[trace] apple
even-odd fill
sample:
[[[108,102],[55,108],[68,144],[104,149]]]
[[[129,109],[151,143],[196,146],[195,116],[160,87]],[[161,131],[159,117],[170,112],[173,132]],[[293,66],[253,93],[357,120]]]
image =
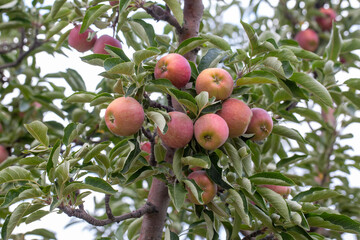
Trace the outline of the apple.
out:
[[[0,145],[0,163],[4,162],[7,158],[8,158],[9,154],[5,147],[2,145]]]
[[[195,171],[191,173],[188,175],[188,179],[190,179],[194,180],[199,187],[203,190],[202,197],[203,203],[206,204],[212,201],[215,196],[217,192],[217,186],[207,175],[205,171],[201,170],[199,171]],[[188,187],[186,187],[186,188],[188,192],[188,199],[193,203],[197,205],[201,205],[200,204],[192,193]]]
[[[140,148],[141,150],[147,152],[145,153],[149,153],[149,155],[145,156],[145,158],[149,163],[151,152],[151,143],[149,142],[143,142],[140,144]]]
[[[318,47],[319,43],[319,39],[318,35],[315,31],[311,29],[306,29],[308,30],[301,31],[296,34],[295,39],[303,49],[314,52]]]
[[[76,25],[70,32],[68,37],[68,41],[69,45],[75,49],[80,52],[84,52],[90,50],[94,45],[97,40],[97,36],[95,34],[92,39],[87,39],[89,38],[89,34],[94,32],[91,28],[87,29],[84,33],[80,33],[80,31],[81,25]]]
[[[234,137],[238,137],[245,133],[247,129],[253,114],[251,110],[243,101],[233,98],[229,98],[222,103],[222,109],[217,112],[217,114],[223,118],[226,122],[229,128],[229,137],[234,138]]]
[[[218,68],[209,68],[202,71],[197,77],[195,87],[197,94],[201,93],[203,91],[207,91],[210,98],[215,96],[216,100],[223,100],[227,98],[231,95],[233,88],[234,82],[231,76],[226,70]]]
[[[336,12],[331,8],[326,8],[328,9],[322,8],[320,8],[320,12],[322,13],[322,16],[317,16],[315,19],[317,23],[318,23],[320,27],[323,31],[327,31],[331,30],[332,26],[332,22],[335,21],[336,16]]]
[[[110,5],[113,6],[117,5],[118,3],[119,5],[119,1],[110,1]]]
[[[159,61],[156,64],[154,71],[155,79],[163,78],[170,80],[173,85],[179,89],[185,86],[189,81],[191,77],[191,68],[189,63],[186,58],[179,54],[175,53],[171,53],[159,59]]]
[[[285,197],[285,198],[290,194],[291,190],[291,188],[287,186],[283,186],[271,185],[262,185],[259,187],[265,187],[270,189]]]
[[[229,136],[229,128],[226,122],[223,118],[216,114],[206,114],[202,116],[195,122],[194,129],[194,134],[197,141],[202,147],[208,150],[214,150],[223,145]]]
[[[138,101],[131,97],[120,97],[111,102],[107,108],[105,114],[105,122],[109,130],[114,134],[120,136],[129,136],[134,134],[139,131],[143,123],[144,119],[144,111],[142,105]]]
[[[176,148],[181,148],[187,145],[191,140],[193,136],[193,124],[192,120],[184,113],[175,111],[173,112],[169,112],[170,117],[171,119],[167,124],[168,128],[165,134],[161,133],[160,129],[158,127],[158,134],[160,138],[165,145],[169,147]]]
[[[256,141],[260,141],[268,137],[272,130],[273,126],[273,122],[271,116],[264,109],[258,108],[252,108],[251,110],[253,114],[250,123],[246,132],[246,134],[254,134],[254,135],[251,139],[251,140]]]
[[[105,46],[108,45],[119,48],[122,48],[122,46],[120,41],[108,35],[103,35],[97,39],[94,46],[92,50],[95,54],[110,54],[105,50]]]

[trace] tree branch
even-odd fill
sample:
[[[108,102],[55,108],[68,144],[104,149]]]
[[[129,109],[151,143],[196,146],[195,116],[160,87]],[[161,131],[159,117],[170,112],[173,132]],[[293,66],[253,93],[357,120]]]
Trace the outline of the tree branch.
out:
[[[145,136],[146,137],[147,137],[150,142],[151,146],[151,153],[149,163],[152,166],[156,166],[157,162],[155,158],[155,151],[154,146],[155,148],[155,142],[156,130],[155,130],[154,134],[151,134],[151,131],[146,129],[143,127],[142,126],[142,131]]]
[[[156,108],[160,108],[158,109],[162,108],[166,110],[167,112],[171,112],[174,111],[174,108],[170,106],[163,105],[155,101],[152,101],[149,96],[145,93],[144,92],[144,97],[149,103],[150,107]]]
[[[108,217],[108,219],[112,220],[116,219],[115,218],[110,207],[110,199],[111,195],[110,194],[106,194],[105,197],[105,205],[106,213]]]
[[[146,204],[142,207],[132,212],[128,213],[122,215],[107,219],[103,220],[95,218],[87,213],[85,210],[81,209],[75,209],[69,206],[68,206],[61,204],[58,208],[68,215],[70,217],[74,217],[79,218],[84,220],[90,224],[96,226],[102,226],[110,224],[116,222],[118,223],[124,220],[132,218],[139,218],[144,215],[148,213],[152,213],[157,212],[157,210],[155,206],[151,203],[150,202],[146,202]]]
[[[267,228],[265,226],[265,228],[255,231],[241,239],[244,240],[251,240],[251,239],[256,237],[264,233],[265,232]]]

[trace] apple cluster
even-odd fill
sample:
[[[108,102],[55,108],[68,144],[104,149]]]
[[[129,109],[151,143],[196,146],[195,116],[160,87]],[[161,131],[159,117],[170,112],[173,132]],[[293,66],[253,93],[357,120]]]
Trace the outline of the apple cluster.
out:
[[[319,38],[317,33],[312,29],[308,28],[308,29],[301,31],[296,34],[295,39],[303,49],[310,51],[315,52],[318,47],[319,43]],[[336,15],[335,11],[333,9],[329,8],[325,9],[326,8],[320,8],[320,11],[321,15],[316,17],[315,19],[322,31],[330,31],[332,27],[332,22],[335,21]]]

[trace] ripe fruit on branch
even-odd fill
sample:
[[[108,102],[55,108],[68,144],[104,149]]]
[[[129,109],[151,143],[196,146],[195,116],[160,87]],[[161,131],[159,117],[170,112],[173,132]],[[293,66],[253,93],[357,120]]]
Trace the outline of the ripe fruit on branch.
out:
[[[151,153],[151,143],[149,142],[142,142],[140,148],[142,151],[146,151],[145,152],[150,154],[150,155],[145,156],[145,158],[149,163]]]
[[[269,136],[272,130],[273,126],[273,122],[271,116],[264,109],[258,108],[251,109],[253,115],[250,122],[250,123],[246,132],[248,134],[254,134],[254,136],[250,139],[254,141],[259,141],[264,139]]]
[[[247,129],[251,119],[252,115],[253,115],[251,110],[243,101],[233,98],[229,98],[223,102],[221,110],[216,113],[223,118],[226,122],[229,128],[229,137],[232,137],[231,138],[240,136],[245,133]]]
[[[319,41],[318,35],[317,34],[314,30],[310,29],[306,29],[308,30],[301,31],[296,34],[295,39],[303,49],[314,52],[318,47]]]
[[[231,95],[233,88],[234,82],[230,74],[225,70],[218,68],[209,68],[202,71],[198,76],[196,80],[196,84],[195,86],[197,94],[201,93],[203,91],[207,91],[210,98],[215,96],[216,100],[223,100],[227,98]]]
[[[69,45],[75,49],[80,52],[84,52],[90,50],[94,45],[97,40],[97,36],[95,34],[92,39],[89,39],[89,33],[93,33],[94,31],[91,29],[90,28],[85,31],[84,33],[80,33],[81,25],[77,25],[71,30],[68,37],[68,41]]]
[[[193,134],[193,123],[192,121],[185,113],[179,112],[174,111],[169,113],[171,119],[167,124],[168,128],[165,134],[161,133],[160,129],[158,127],[158,134],[163,143],[167,146],[174,148],[181,148],[185,146],[191,141]]]
[[[110,54],[105,50],[105,46],[108,45],[119,48],[122,48],[120,41],[108,35],[102,35],[98,40],[97,39],[93,48],[93,52],[96,54]]]
[[[140,103],[131,97],[120,97],[111,102],[107,108],[105,114],[105,121],[107,126],[112,133],[119,136],[129,136],[135,134],[141,127],[144,120],[144,111]]]
[[[283,186],[271,185],[261,185],[261,187],[265,187],[270,189],[285,197],[285,198],[290,194],[291,190],[291,188],[287,186]]]
[[[166,79],[170,80],[173,85],[179,89],[185,86],[189,81],[191,77],[191,68],[189,62],[182,55],[174,53],[171,53],[161,58],[157,63],[154,70],[155,79],[163,78]]]
[[[188,179],[193,179],[199,187],[203,190],[202,197],[203,203],[206,204],[212,201],[215,196],[217,192],[217,186],[207,175],[205,171],[201,170],[199,171],[195,171],[191,173],[188,175]],[[201,205],[197,200],[188,187],[186,187],[186,188],[188,192],[188,199],[193,203],[197,205]]]
[[[214,150],[223,145],[227,139],[229,135],[229,128],[225,120],[216,114],[207,114],[202,116],[195,122],[194,129],[194,134],[197,141],[202,147],[208,150]]]
[[[9,156],[8,152],[4,146],[2,145],[0,145],[0,163],[4,162],[8,157]]]
[[[336,12],[331,8],[326,8],[328,9],[322,8],[320,8],[320,12],[324,15],[322,16],[317,16],[315,19],[317,23],[318,23],[320,27],[323,31],[327,31],[331,30],[332,26],[332,22],[335,21],[336,16]]]

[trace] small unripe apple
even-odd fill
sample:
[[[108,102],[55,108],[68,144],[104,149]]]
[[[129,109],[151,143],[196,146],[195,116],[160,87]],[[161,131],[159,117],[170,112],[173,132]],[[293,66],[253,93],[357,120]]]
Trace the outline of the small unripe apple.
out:
[[[243,101],[233,98],[229,98],[223,102],[221,110],[216,113],[223,118],[226,122],[229,128],[229,137],[233,138],[236,137],[240,136],[245,133],[247,129],[251,119],[252,115],[253,115],[251,110]]]
[[[250,123],[246,132],[248,134],[254,134],[254,135],[251,139],[251,140],[256,141],[260,141],[268,137],[272,130],[273,126],[273,122],[271,116],[264,109],[258,108],[251,109],[253,115],[250,122]]]
[[[171,119],[167,124],[168,128],[165,134],[161,133],[160,129],[158,127],[158,134],[160,138],[165,145],[169,147],[176,148],[181,148],[186,146],[191,140],[193,136],[193,123],[192,121],[185,113],[179,112],[174,111],[169,113]]]
[[[194,134],[197,141],[202,147],[208,150],[214,150],[223,145],[227,139],[229,135],[229,129],[227,124],[225,120],[216,114],[207,114],[202,116],[195,122],[194,129]]]
[[[122,48],[121,42],[118,40],[108,35],[103,35],[97,39],[94,46],[92,50],[95,54],[110,54],[105,50],[105,46],[108,45],[119,48]]]
[[[199,187],[203,190],[202,197],[203,203],[206,204],[212,201],[215,196],[217,192],[217,186],[207,175],[205,171],[201,170],[199,171],[195,171],[191,173],[188,175],[188,179],[193,179]],[[190,189],[186,187],[188,191],[188,199],[193,203],[197,205],[201,205],[200,204],[190,190]]]
[[[175,53],[171,53],[161,58],[158,62],[157,61],[154,71],[155,80],[156,79],[162,78],[170,80],[173,85],[179,89],[185,86],[189,81],[191,77],[191,68],[189,63],[186,58],[179,54]]]
[[[4,146],[2,145],[0,145],[0,163],[4,162],[8,157],[9,156],[8,152]]]
[[[90,28],[85,31],[84,33],[80,33],[81,25],[77,25],[71,30],[68,37],[68,41],[69,45],[75,49],[80,52],[84,52],[90,50],[94,45],[97,40],[97,36],[95,34],[92,39],[88,40],[89,36],[89,33],[93,33],[94,31],[91,29]]]
[[[120,136],[129,136],[134,134],[139,131],[143,123],[144,119],[144,112],[143,108],[140,103],[131,97],[120,97],[111,102],[107,108],[105,114],[105,122],[110,131],[114,134]]]
[[[303,49],[314,52],[318,47],[319,43],[319,38],[316,32],[315,31],[311,29],[306,29],[308,30],[301,31],[296,34],[295,39]]]
[[[110,5],[113,6],[117,5],[118,3],[119,5],[119,1],[110,1]]]
[[[261,185],[261,187],[265,187],[270,189],[285,197],[286,198],[291,192],[291,188],[287,186],[283,186],[271,185]]]
[[[320,8],[320,12],[324,15],[322,16],[317,16],[315,19],[317,23],[318,23],[320,27],[323,31],[327,31],[331,30],[332,26],[332,22],[335,21],[336,16],[336,12],[331,8],[326,8],[328,9],[322,8]]]
[[[151,152],[151,143],[149,142],[142,142],[140,148],[143,152],[144,151],[150,155],[145,156],[145,158],[149,163]]]
[[[233,88],[234,82],[231,75],[227,71],[223,69],[217,68],[209,68],[202,71],[197,77],[195,86],[197,94],[201,93],[203,91],[207,91],[210,98],[215,96],[216,100],[223,100],[227,98],[231,95]]]

